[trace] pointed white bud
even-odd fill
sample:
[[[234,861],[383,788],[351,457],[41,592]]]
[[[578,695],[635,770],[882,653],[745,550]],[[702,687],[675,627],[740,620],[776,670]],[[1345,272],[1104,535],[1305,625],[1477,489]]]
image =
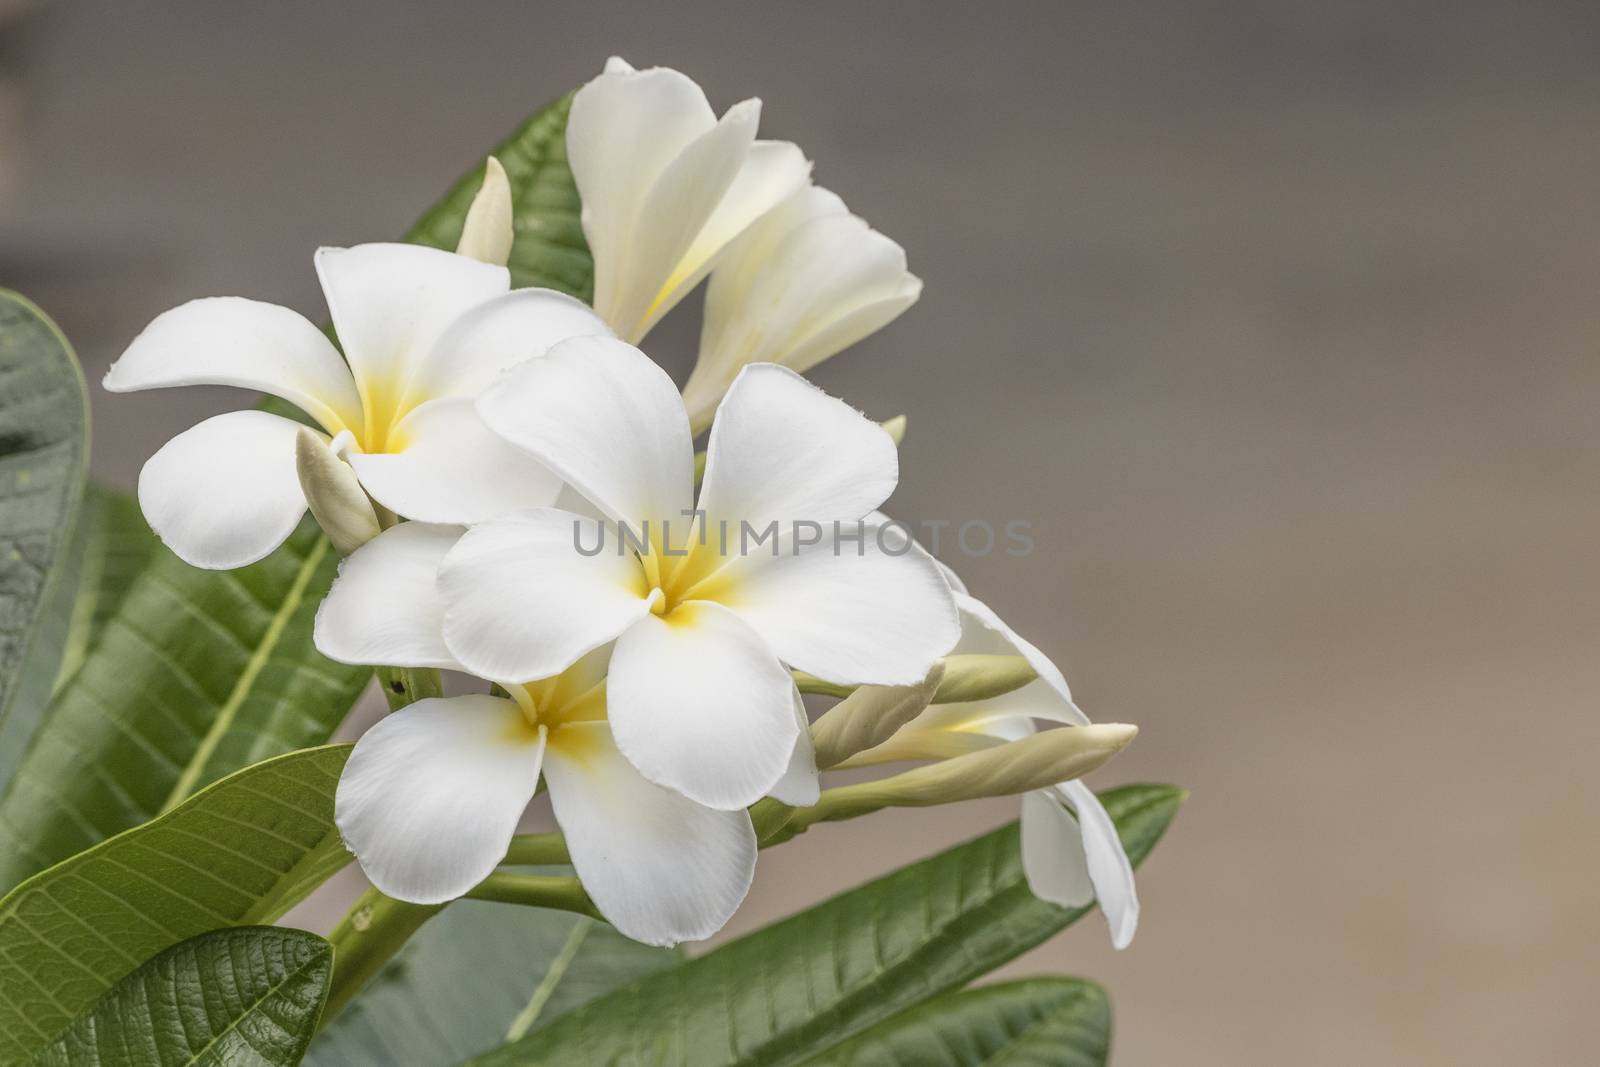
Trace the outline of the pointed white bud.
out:
[[[882,428],[890,435],[897,447],[902,444],[908,427],[908,420],[906,415],[902,414],[891,418],[881,423]]]
[[[296,469],[309,509],[341,556],[346,556],[377,535],[381,528],[374,508],[352,468],[336,455],[328,443],[308,428],[301,428],[296,435]]]
[[[456,253],[496,266],[505,266],[508,262],[514,238],[512,194],[508,176],[497,158],[491,156],[487,159],[483,183],[468,210]]]
[[[918,807],[1023,793],[1079,778],[1102,766],[1130,743],[1137,733],[1137,727],[1125,724],[1095,724],[1052,729],[917,768],[890,777],[825,791],[808,822],[856,817],[887,807]]]
[[[923,681],[909,686],[863,686],[837,704],[817,720],[811,727],[818,769],[834,767],[857,753],[872,749],[883,742],[927,708],[944,677],[944,665],[936,661]]]

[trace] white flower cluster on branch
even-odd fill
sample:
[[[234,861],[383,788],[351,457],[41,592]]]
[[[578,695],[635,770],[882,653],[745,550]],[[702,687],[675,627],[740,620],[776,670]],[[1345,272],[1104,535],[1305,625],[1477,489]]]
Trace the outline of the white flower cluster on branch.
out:
[[[1138,921],[1131,868],[1104,809],[1078,778],[1131,740],[1132,727],[1090,726],[1058,670],[878,512],[899,481],[897,439],[799,375],[901,315],[922,292],[902,250],[809,180],[811,165],[796,145],[756,139],[760,102],[748,99],[717,118],[695,82],[672,69],[635,70],[616,58],[573,98],[565,138],[595,272],[593,306],[549,289],[511,289],[512,199],[506,172],[491,158],[456,253],[396,243],[319,250],[314,259],[339,347],[296,311],[235,297],[193,301],[156,318],[105,376],[110,391],[212,383],[266,391],[297,407],[312,425],[256,409],[216,416],[175,437],[144,466],[138,498],[152,529],[183,559],[202,568],[238,568],[272,553],[310,509],[346,559],[316,618],[316,647],[343,663],[463,672],[494,691],[416,701],[376,724],[356,745],[337,790],[336,822],[367,875],[388,896],[429,905],[464,895],[503,863],[521,816],[543,781],[578,876],[598,911],[628,936],[658,945],[707,938],[728,920],[748,892],[762,838],[750,809],[776,810],[786,831],[875,808],[1022,793],[1026,872],[1038,896],[1068,906],[1099,898],[1120,948]],[[653,325],[707,278],[701,354],[683,392],[638,348]],[[933,765],[861,786],[820,790],[818,753],[825,769],[933,760]],[[810,728],[796,678],[852,695]],[[1016,662],[1014,683],[976,685],[979,669]],[[777,531],[756,552],[727,530]],[[693,438],[710,428],[701,478]]]

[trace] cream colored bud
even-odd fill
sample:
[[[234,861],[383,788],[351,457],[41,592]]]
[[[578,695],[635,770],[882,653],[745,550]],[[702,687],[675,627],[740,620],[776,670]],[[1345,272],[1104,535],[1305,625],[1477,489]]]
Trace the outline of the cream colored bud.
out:
[[[1076,779],[1102,766],[1131,742],[1138,728],[1124,724],[1095,724],[1051,729],[888,777],[825,791],[817,806],[817,816],[807,822],[850,818],[888,807],[919,807],[1022,793]]]
[[[506,172],[498,160],[491,155],[487,160],[483,182],[468,210],[457,250],[459,254],[496,266],[505,266],[508,262],[514,238],[512,192]]]
[[[887,432],[898,448],[904,440],[908,425],[907,416],[902,414],[891,418],[881,423],[882,428]]]
[[[933,700],[935,704],[958,703],[990,699],[1018,689],[1037,678],[1037,671],[1021,655],[964,654],[944,657],[944,680]]]
[[[811,727],[818,770],[834,767],[855,754],[872,749],[883,742],[927,708],[944,677],[944,665],[936,661],[923,681],[909,686],[861,686],[819,718]]]
[[[341,556],[348,555],[378,534],[381,528],[372,503],[362,488],[354,470],[336,455],[321,437],[309,429],[301,427],[296,438],[296,466],[301,486],[311,512]]]

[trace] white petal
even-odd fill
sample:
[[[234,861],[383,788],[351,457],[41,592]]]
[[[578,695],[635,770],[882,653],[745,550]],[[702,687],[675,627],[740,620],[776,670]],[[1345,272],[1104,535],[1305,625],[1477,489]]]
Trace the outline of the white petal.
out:
[[[872,511],[892,493],[898,480],[898,455],[892,439],[882,428],[789,370],[767,363],[744,368],[720,407],[709,438],[700,507],[712,524],[727,522],[733,533],[746,521],[758,532],[775,520],[786,534],[794,522],[853,522]]]
[[[727,247],[759,218],[806,183],[811,166],[797,146],[788,142],[756,141],[750,144],[733,180],[660,289],[635,334],[641,338],[712,270]],[[675,173],[667,173],[646,208],[652,218],[672,214],[669,205],[685,200],[670,187]],[[738,108],[748,108],[749,134],[755,133],[757,101],[748,101],[730,110],[723,123],[743,117]],[[728,158],[727,144],[744,135],[730,129],[718,149]],[[695,155],[692,149],[682,157],[686,162]]]
[[[370,454],[353,451],[346,456],[370,496],[401,516],[424,522],[466,524],[481,522],[516,510],[553,504],[561,487],[560,479],[536,460],[497,436],[481,421],[470,398],[451,398],[427,402],[406,415],[390,437],[390,451]]]
[[[798,733],[788,766],[783,776],[772,788],[769,795],[783,803],[798,807],[809,806],[817,803],[820,793],[820,784],[809,720],[797,688],[793,697]]]
[[[298,313],[275,305],[234,297],[195,300],[158,316],[132,343],[106,374],[103,387],[113,392],[198,384],[224,385],[263,391],[281,397],[301,408],[332,433],[361,426],[361,405],[351,375],[338,353],[322,332]]]
[[[1130,944],[1136,932],[1140,909],[1135,886],[1133,867],[1121,842],[1114,823],[1094,793],[1080,780],[1057,785],[1056,790],[1074,809],[1078,819],[1089,876],[1094,886],[1096,896],[1109,925],[1114,946],[1120,950]]]
[[[358,741],[343,771],[336,791],[335,821],[345,841],[374,885],[389,897],[418,904],[440,903],[460,896],[492,872],[505,855],[519,819],[535,792],[545,743],[544,731],[531,729],[514,702],[485,694],[441,699],[423,699],[379,721]]]
[[[555,344],[570,337],[611,334],[604,322],[583,302],[552,289],[519,289],[488,300],[457,318],[439,338],[419,370],[413,388],[413,395],[428,397],[460,396],[473,398],[506,370],[529,358],[545,354]]]
[[[632,551],[619,551],[616,536],[608,535],[595,555],[582,554],[600,543],[603,527],[592,519],[553,509],[532,509],[473,527],[446,556],[439,572],[439,589],[446,606],[444,632],[449,651],[475,674],[495,681],[522,682],[553,676],[620,633],[651,610],[642,569]]]
[[[855,523],[840,528],[849,538],[835,541],[832,528],[824,528],[819,542],[801,547],[793,537],[780,544],[776,555],[756,550],[729,563],[708,582],[716,598],[757,630],[785,663],[837,684],[909,685],[921,680],[934,661],[949,652],[960,633],[951,593],[933,562],[922,553],[892,554],[883,550],[873,528],[862,528],[857,540]]]
[[[461,528],[406,522],[386,530],[341,562],[338,576],[317,611],[313,638],[320,653],[342,663],[462,669],[443,643],[443,603],[435,585],[442,558],[461,536]]]
[[[706,228],[724,195],[729,192],[750,150],[759,121],[760,102],[748,99],[730,108],[716,126],[693,141],[662,171],[642,204],[634,228],[624,282],[623,296],[607,319],[621,336],[636,343],[709,270],[709,263],[696,247],[698,235]]]
[[[161,540],[188,564],[209,569],[232,569],[260,560],[279,546],[292,532],[307,509],[296,468],[295,439],[301,424],[261,411],[239,411],[211,417],[172,439],[147,461],[138,480],[138,496],[145,518]]]
[[[842,203],[822,190],[807,189],[786,201],[785,208],[798,201],[800,209],[778,209],[755,224],[713,274],[708,291],[699,358],[684,393],[697,427],[709,419],[710,409],[744,363],[778,362],[802,373],[890,322],[917,299],[921,283],[906,271],[904,250],[857,218],[844,213]],[[774,241],[767,231],[780,225],[790,226]]]
[[[583,722],[556,727],[551,737],[544,767],[554,813],[565,835],[579,879],[603,915],[624,935],[655,946],[704,939],[719,930],[742,902],[753,879],[757,844],[746,812],[713,810],[645,780],[617,750],[604,722]]]
[[[955,598],[962,618],[962,636],[954,650],[955,654],[994,654],[1023,656],[1039,675],[1035,681],[992,702],[1019,714],[1080,725],[1087,724],[1091,721],[1074,703],[1063,674],[1044,653],[1018,634],[984,603],[964,593],[957,592]]]
[[[608,683],[608,715],[618,746],[646,778],[708,806],[726,810],[745,807],[768,793],[786,772],[798,732],[793,710],[793,680],[761,638],[729,611],[714,603],[692,602],[678,606],[667,619],[649,614],[621,635],[614,649]]]
[[[1022,803],[1022,859],[1030,889],[1036,897],[1064,907],[1082,907],[1097,899],[1106,918],[1115,948],[1123,949],[1131,942],[1137,928],[1139,909],[1132,866],[1122,846],[1113,823],[1094,794],[1082,782],[1075,781],[1024,795]]]
[[[369,418],[381,418],[406,401],[413,375],[448,325],[469,309],[509,290],[509,271],[443,250],[408,244],[367,244],[344,249],[323,247],[316,252],[315,264],[333,322]]]
[[[1074,908],[1088,905],[1094,899],[1094,888],[1089,876],[1079,824],[1067,808],[1047,790],[1038,790],[1022,795],[1021,835],[1023,868],[1033,896],[1062,907]]]
[[[589,337],[564,340],[545,356],[514,367],[478,399],[478,411],[490,429],[537,458],[611,517],[639,533],[647,520],[655,529],[663,519],[678,521],[692,501],[693,453],[686,414],[671,378],[638,349],[611,338]]]

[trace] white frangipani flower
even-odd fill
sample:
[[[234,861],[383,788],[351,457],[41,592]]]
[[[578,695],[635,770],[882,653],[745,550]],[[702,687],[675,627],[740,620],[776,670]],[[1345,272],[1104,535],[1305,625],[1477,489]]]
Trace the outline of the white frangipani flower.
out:
[[[640,351],[612,338],[569,339],[506,374],[480,397],[477,408],[488,426],[538,459],[598,509],[600,517],[537,508],[474,526],[447,556],[439,574],[450,654],[480,676],[521,681],[553,676],[594,648],[615,640],[608,685],[609,718],[618,747],[646,778],[715,808],[741,808],[774,789],[806,736],[797,718],[791,667],[838,683],[911,684],[960,636],[953,598],[934,564],[920,553],[891,554],[859,522],[891,493],[899,476],[896,449],[884,430],[784,368],[766,364],[747,367],[727,394],[710,435],[698,522],[692,522],[694,458],[687,414],[670,378]]]
[[[472,410],[473,396],[506,368],[570,336],[610,332],[583,303],[552,290],[511,290],[508,270],[460,255],[414,245],[372,244],[317,250],[315,264],[344,357],[314,324],[288,308],[236,297],[198,299],[160,315],[138,336],[105,376],[104,386],[114,392],[197,384],[227,385],[267,392],[294,404],[321,426],[334,452],[350,464],[370,497],[399,515],[432,522],[470,522],[554,499],[560,481],[486,430]],[[296,468],[296,422],[262,410],[215,415],[171,440],[145,464],[137,492],[149,525],[180,557],[197,566],[223,570],[256,561],[280,545],[307,510]]]
[[[962,636],[952,653],[1022,655],[1037,672],[1037,678],[1020,688],[989,700],[933,705],[882,744],[845,762],[846,767],[905,760],[943,759],[1015,741],[1034,732],[1036,719],[1073,727],[1089,725],[1090,720],[1073,702],[1063,674],[1041,651],[1012,630],[988,606],[965,593],[955,575],[947,570],[961,614]],[[1080,907],[1097,899],[1108,923],[1115,948],[1122,949],[1132,941],[1140,912],[1132,867],[1114,824],[1097,797],[1080,779],[1022,795],[1022,864],[1034,895],[1064,907]]]
[[[848,211],[842,199],[824,188],[808,186],[797,191],[746,230],[718,261],[708,284],[698,360],[683,393],[696,433],[709,423],[716,404],[743,365],[774,361],[802,373],[890,323],[919,298],[923,282],[907,270],[904,249]]]
[[[733,106],[718,121],[699,86],[684,74],[663,67],[639,71],[614,56],[602,74],[577,90],[569,115],[566,134],[569,163],[582,201],[582,225],[594,260],[594,308],[621,338],[635,343],[709,272],[717,255],[750,224],[806,182],[810,164],[792,143],[755,140],[761,101],[751,98]]]
[[[558,676],[526,685],[502,683],[513,699],[476,695],[419,700],[378,722],[356,744],[336,789],[335,818],[341,834],[373,884],[392,898],[433,904],[459,897],[500,864],[542,774],[580,881],[602,914],[625,935],[658,946],[708,937],[722,926],[742,902],[752,880],[758,844],[747,812],[711,809],[644,779],[618,751],[606,718],[609,644],[586,653]],[[461,535],[460,529],[412,522],[390,528],[347,558],[315,621],[316,647],[338,661],[463,670],[441,640],[442,606],[434,579],[441,560]]]

